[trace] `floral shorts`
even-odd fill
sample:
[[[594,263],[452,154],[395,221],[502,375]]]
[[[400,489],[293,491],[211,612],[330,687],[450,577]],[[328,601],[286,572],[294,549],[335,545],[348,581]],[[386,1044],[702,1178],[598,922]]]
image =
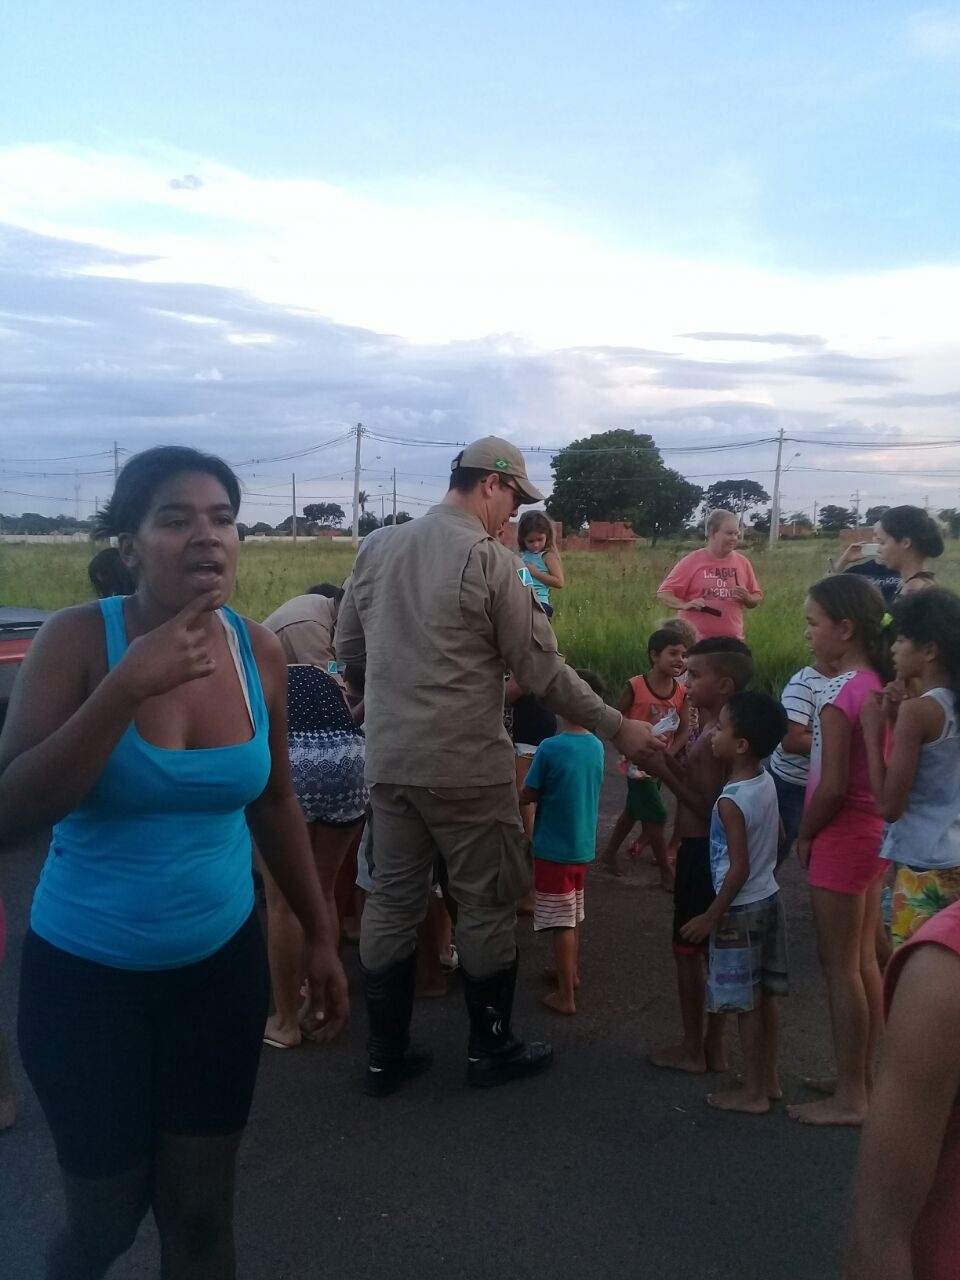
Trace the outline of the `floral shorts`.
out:
[[[898,865],[893,889],[892,940],[894,946],[902,945],[928,920],[946,907],[960,899],[960,867],[929,870],[915,870],[903,865]]]

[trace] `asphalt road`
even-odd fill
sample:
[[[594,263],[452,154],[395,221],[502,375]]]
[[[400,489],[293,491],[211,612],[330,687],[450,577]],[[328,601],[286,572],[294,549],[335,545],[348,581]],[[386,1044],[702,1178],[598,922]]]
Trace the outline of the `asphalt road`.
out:
[[[367,1280],[509,1280],[654,1277],[688,1280],[822,1280],[836,1275],[857,1141],[852,1131],[806,1129],[789,1121],[781,1106],[765,1118],[714,1113],[702,1099],[715,1079],[660,1072],[645,1062],[645,1051],[675,1034],[677,1023],[670,944],[670,904],[649,864],[640,864],[621,883],[592,871],[587,886],[580,1010],[575,1018],[562,1019],[539,1006],[546,947],[525,920],[520,924],[521,974],[515,1022],[529,1036],[552,1038],[558,1055],[551,1073],[491,1092],[469,1090],[463,1085],[466,1019],[456,978],[447,999],[417,1002],[414,1032],[437,1053],[433,1071],[390,1100],[369,1100],[360,1094],[365,1029],[354,948],[345,954],[356,1006],[352,1028],[336,1045],[281,1052],[265,1048],[249,1130],[240,1157],[237,1216],[240,1275],[247,1280]],[[0,1137],[0,1274],[8,1280],[42,1277],[41,1252],[61,1213],[57,1169],[42,1116],[12,1048],[21,1110],[16,1128]],[[825,1001],[815,958],[808,900],[796,865],[783,875],[790,929],[792,992],[785,1011],[784,1078],[788,1100],[803,1095],[800,1077],[829,1067]],[[0,857],[0,881],[12,937],[0,980],[0,1028],[13,1040],[19,948],[43,851],[38,841]],[[110,1273],[112,1279],[158,1275],[158,1248],[152,1224],[145,1224],[134,1249]],[[608,769],[602,827],[609,831],[621,797],[622,780]]]

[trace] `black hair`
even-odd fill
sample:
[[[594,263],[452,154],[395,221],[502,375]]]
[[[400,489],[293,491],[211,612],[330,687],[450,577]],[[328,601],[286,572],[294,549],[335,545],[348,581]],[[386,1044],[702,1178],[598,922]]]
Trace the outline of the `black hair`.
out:
[[[491,468],[463,467],[459,465],[463,454],[462,450],[453,461],[448,490],[466,493],[473,491],[487,475],[491,474]]]
[[[654,631],[649,638],[647,644],[648,658],[659,654],[668,647],[675,646],[687,648],[686,642],[677,631],[668,627],[663,627]]]
[[[106,538],[135,533],[144,519],[158,489],[174,476],[185,473],[202,473],[212,476],[222,484],[235,516],[239,510],[241,498],[239,480],[228,464],[218,457],[184,446],[159,446],[139,453],[130,458],[120,470],[112,496],[94,516],[94,538]]]
[[[960,715],[960,597],[944,588],[932,587],[899,596],[892,606],[892,626],[896,634],[918,645],[933,644],[937,646],[939,664],[946,674],[954,692],[956,709]]]
[[[759,761],[768,757],[782,740],[788,729],[788,718],[780,702],[767,694],[755,691],[743,690],[733,694],[726,704],[726,710],[735,735],[747,741],[752,756]]]
[[[717,676],[730,678],[737,692],[744,690],[753,677],[754,667],[752,652],[744,642],[732,637],[718,636],[700,640],[687,650],[687,657],[702,656],[708,659],[708,664]]]
[[[305,594],[313,594],[325,597],[333,600],[338,603],[341,601],[344,595],[344,588],[327,582],[313,585],[308,588]]]
[[[909,504],[889,508],[880,516],[879,524],[886,534],[897,541],[909,538],[914,549],[925,558],[937,558],[944,553],[944,540],[939,526],[933,518],[921,508]]]
[[[808,595],[827,615],[835,623],[850,621],[854,627],[854,634],[865,650],[873,668],[882,678],[887,679],[891,674],[890,638],[885,624],[886,606],[882,595],[876,586],[865,577],[847,573],[828,576],[809,586]]]
[[[589,686],[593,692],[597,694],[600,698],[605,698],[606,694],[606,685],[600,676],[592,670],[587,668],[575,668],[575,674]]]
[[[123,562],[118,549],[114,547],[108,547],[95,554],[88,565],[88,577],[99,598],[130,595],[136,592],[136,578]]]

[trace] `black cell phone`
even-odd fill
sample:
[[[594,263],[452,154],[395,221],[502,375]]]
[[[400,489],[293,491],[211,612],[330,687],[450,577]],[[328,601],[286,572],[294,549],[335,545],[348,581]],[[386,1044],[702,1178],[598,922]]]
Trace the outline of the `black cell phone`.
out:
[[[722,612],[718,609],[708,605],[703,605],[700,611],[715,617],[722,617]]]

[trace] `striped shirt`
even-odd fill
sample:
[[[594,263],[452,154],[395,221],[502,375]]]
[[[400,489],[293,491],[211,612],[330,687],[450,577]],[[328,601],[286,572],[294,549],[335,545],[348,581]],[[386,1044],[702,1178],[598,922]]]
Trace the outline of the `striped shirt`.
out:
[[[815,722],[819,697],[828,682],[828,678],[811,666],[805,666],[791,677],[781,694],[781,702],[790,722],[812,730]],[[770,770],[783,780],[798,786],[806,786],[810,760],[808,755],[786,752],[781,744],[776,748],[769,761]]]

